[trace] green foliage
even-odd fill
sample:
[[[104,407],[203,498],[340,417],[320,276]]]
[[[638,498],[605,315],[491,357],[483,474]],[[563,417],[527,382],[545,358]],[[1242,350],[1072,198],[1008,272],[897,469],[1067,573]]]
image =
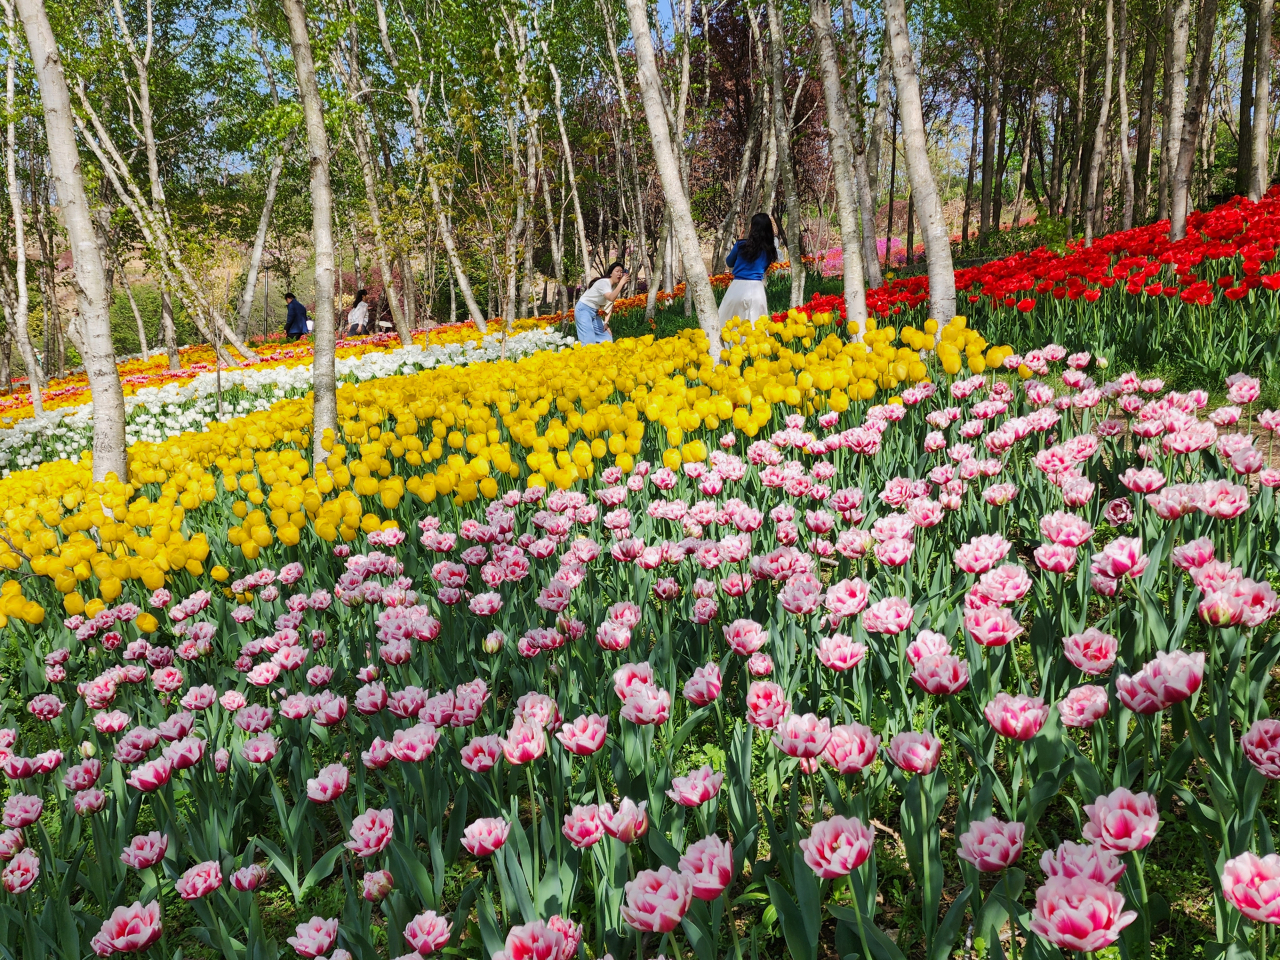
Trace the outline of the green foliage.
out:
[[[123,291],[116,290],[110,309],[110,316],[113,345],[118,356],[138,354],[141,350],[136,321],[127,297]],[[159,289],[150,283],[134,283],[131,289],[142,318],[150,349],[154,352],[162,347],[161,325],[161,299]],[[198,330],[181,306],[175,303],[174,326],[180,346],[203,342]]]

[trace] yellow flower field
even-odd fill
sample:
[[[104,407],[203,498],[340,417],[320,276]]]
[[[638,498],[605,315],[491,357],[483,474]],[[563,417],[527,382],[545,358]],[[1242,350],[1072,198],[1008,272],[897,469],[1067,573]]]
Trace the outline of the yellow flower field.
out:
[[[283,561],[324,541],[353,540],[361,530],[411,525],[421,503],[451,496],[458,505],[518,486],[571,487],[604,464],[630,471],[639,457],[661,460],[667,466],[705,459],[716,434],[730,428],[753,438],[785,413],[839,411],[928,378],[939,357],[952,374],[963,348],[973,369],[1000,363],[1010,348],[989,346],[958,317],[941,332],[906,330],[870,327],[862,344],[844,340],[831,314],[791,311],[784,319],[752,325],[735,321],[724,330],[724,363],[713,367],[700,330],[661,340],[649,337],[533,355],[522,360],[438,369],[339,387],[339,436],[325,439],[328,458],[313,468],[309,460],[311,398],[284,400],[270,409],[157,444],[137,443],[129,450],[129,482],[92,483],[90,460],[56,462],[0,480],[0,566],[51,580],[67,613],[93,612],[118,598],[130,578],[153,590],[175,577],[199,577],[213,563],[215,580],[266,550]],[[46,612],[18,578],[5,582],[0,615],[39,624]],[[926,350],[937,338],[945,345],[936,356]]]

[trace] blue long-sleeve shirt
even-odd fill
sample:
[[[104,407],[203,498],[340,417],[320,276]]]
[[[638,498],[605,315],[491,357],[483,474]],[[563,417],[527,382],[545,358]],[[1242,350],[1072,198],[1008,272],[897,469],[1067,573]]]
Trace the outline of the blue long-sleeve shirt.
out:
[[[299,300],[295,299],[288,304],[285,330],[287,334],[307,334],[307,310]]]
[[[763,280],[769,264],[766,252],[762,250],[755,260],[749,261],[740,256],[740,250],[744,242],[743,240],[738,240],[726,258],[726,264],[731,268],[735,279],[750,280]]]

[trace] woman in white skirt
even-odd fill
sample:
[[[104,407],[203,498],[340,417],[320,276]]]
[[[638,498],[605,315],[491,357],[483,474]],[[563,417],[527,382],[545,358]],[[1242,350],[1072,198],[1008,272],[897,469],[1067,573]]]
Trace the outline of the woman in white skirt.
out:
[[[727,290],[719,308],[719,322],[722,329],[729,320],[736,317],[754,324],[760,317],[769,315],[764,280],[768,267],[776,260],[777,255],[771,218],[766,213],[758,213],[752,217],[747,238],[736,241],[725,262],[733,272],[734,278]]]

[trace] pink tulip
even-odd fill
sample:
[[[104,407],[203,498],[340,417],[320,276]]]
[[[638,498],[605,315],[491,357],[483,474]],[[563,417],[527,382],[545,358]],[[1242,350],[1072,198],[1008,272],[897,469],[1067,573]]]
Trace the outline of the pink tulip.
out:
[[[43,800],[38,797],[18,793],[10,795],[5,801],[0,821],[5,827],[21,829],[37,821],[42,814],[44,805]]]
[[[548,927],[562,935],[564,941],[558,960],[571,960],[578,955],[578,948],[582,941],[584,931],[583,926],[559,915],[553,915],[546,921]],[[551,960],[555,960],[554,956]]]
[[[9,861],[21,850],[25,847],[25,837],[20,829],[10,829],[0,832],[0,861]]]
[[[491,769],[504,754],[501,739],[495,735],[474,737],[470,742],[461,749],[460,758],[464,767],[475,773],[482,773]]]
[[[867,607],[862,616],[862,625],[867,631],[889,635],[895,635],[909,628],[914,615],[914,610],[905,598],[892,596],[879,600]]]
[[[575,848],[585,849],[597,843],[604,836],[604,830],[598,815],[599,809],[596,804],[574,806],[571,812],[564,817],[562,832]]]
[[[754,654],[748,658],[747,667],[751,676],[758,678],[766,677],[772,674],[773,670],[773,662],[770,656],[766,653],[761,652]]]
[[[1031,930],[1060,949],[1087,953],[1097,951],[1114,943],[1122,930],[1137,918],[1137,912],[1124,910],[1124,897],[1112,888],[1082,876],[1068,878],[1056,875],[1036,890],[1036,904],[1032,914]]]
[[[865,644],[855,641],[849,636],[839,633],[822,637],[819,641],[817,649],[817,656],[824,665],[835,671],[845,671],[857,666],[863,661],[868,651]]]
[[[214,755],[215,772],[220,773],[224,773],[228,770],[230,763],[230,754],[228,750],[224,748],[219,748]]]
[[[1096,844],[1079,844],[1065,840],[1055,851],[1045,850],[1040,859],[1041,870],[1049,877],[1071,878],[1079,876],[1113,887],[1126,870],[1126,865],[1121,862],[1115,854]]]
[[[964,689],[970,681],[967,663],[954,655],[948,654],[932,654],[924,657],[917,663],[910,678],[925,692],[935,695],[952,695]]]
[[[413,918],[405,927],[403,933],[404,938],[420,956],[426,956],[445,946],[449,941],[452,929],[451,923],[430,909]]]
[[[389,749],[394,758],[405,763],[420,763],[426,760],[433,752],[439,740],[439,733],[436,728],[428,724],[420,722],[409,728],[395,731]]]
[[[790,757],[801,759],[810,759],[820,756],[830,738],[830,722],[811,713],[802,715],[792,714],[786,717],[780,725],[775,728],[775,735],[772,739],[773,745]]]
[[[546,749],[547,742],[543,726],[539,723],[516,719],[506,737],[500,741],[503,754],[509,763],[516,766],[525,764],[542,756]]]
[[[809,838],[798,841],[805,861],[820,878],[831,879],[847,875],[862,865],[873,850],[875,832],[873,828],[867,828],[856,818],[848,818],[837,815],[828,820],[814,823]]]
[[[1124,675],[1117,678],[1117,694],[1126,707],[1140,714],[1151,714],[1188,699],[1201,687],[1205,656],[1203,652],[1188,654],[1180,649],[1170,653],[1160,652],[1132,677]]]
[[[462,845],[474,856],[481,857],[491,855],[505,844],[511,825],[503,818],[481,818],[474,821],[463,830]]]
[[[677,872],[664,865],[655,870],[644,870],[637,874],[636,878],[625,885],[626,902],[621,909],[623,919],[633,928],[643,932],[668,933],[677,927],[690,906],[693,889],[693,879],[686,874]]]
[[[349,771],[343,764],[335,763],[321,768],[318,772],[316,778],[308,778],[306,788],[308,799],[316,803],[328,803],[340,796],[346,791],[349,781]]]
[[[1241,746],[1247,758],[1262,775],[1270,779],[1280,779],[1280,720],[1272,719],[1261,719],[1254,722],[1251,728],[1241,739]]]
[[[327,953],[337,937],[338,927],[338,919],[324,919],[314,915],[308,922],[296,924],[296,936],[287,938],[287,941],[301,957],[308,958],[320,957]]]
[[[749,656],[760,650],[768,639],[768,632],[759,624],[751,620],[739,619],[723,627],[723,631],[726,641],[733,652],[743,656]]]
[[[1223,869],[1221,886],[1224,898],[1252,920],[1275,925],[1280,924],[1280,857],[1274,853],[1261,857],[1248,851],[1226,862]]]
[[[250,764],[261,764],[270,762],[278,752],[278,744],[273,735],[269,733],[262,733],[245,741],[241,748],[241,754]]]
[[[878,751],[881,740],[868,727],[855,723],[833,726],[830,737],[822,755],[823,761],[843,775],[861,772],[871,765]]]
[[[23,849],[13,857],[0,875],[4,887],[10,894],[17,895],[22,894],[30,888],[38,878],[40,873],[40,859],[31,849]]]
[[[242,892],[252,892],[266,880],[269,875],[269,869],[259,864],[254,863],[235,871],[231,876],[230,881],[233,888]]]
[[[1083,685],[1073,689],[1056,706],[1063,724],[1068,727],[1081,728],[1091,727],[1096,721],[1107,715],[1109,708],[1109,701],[1105,688],[1093,685]]]
[[[1203,537],[1174,548],[1171,552],[1170,558],[1174,565],[1185,571],[1190,571],[1203,566],[1215,559],[1215,550],[1213,542],[1207,537]]]
[[[983,820],[971,822],[969,829],[959,837],[958,856],[972,864],[981,872],[997,872],[1012,866],[1021,856],[1025,826],[1022,822],[1006,823],[993,816]]]
[[[574,721],[564,723],[555,736],[568,752],[579,756],[588,756],[596,752],[604,745],[609,718],[594,714],[577,717]]]
[[[1145,848],[1154,838],[1160,826],[1156,797],[1144,792],[1136,795],[1122,786],[1110,794],[1098,796],[1093,803],[1082,807],[1089,820],[1082,828],[1085,839],[1115,853],[1131,852]]]
[[[912,642],[907,646],[906,653],[908,661],[914,668],[923,658],[932,655],[944,655],[952,652],[949,642],[945,636],[934,631],[922,630]]]
[[[825,596],[825,608],[838,620],[855,616],[863,611],[867,605],[870,589],[869,585],[859,578],[840,580],[830,586]]]
[[[646,811],[647,801],[641,801],[638,805],[629,798],[622,798],[616,813],[610,803],[600,805],[598,815],[604,831],[614,838],[625,844],[632,843],[646,832],[648,827],[648,820]]]
[[[747,722],[761,729],[770,730],[776,729],[790,710],[790,703],[786,698],[783,689],[777,684],[770,681],[756,681],[749,686],[746,698]]]
[[[638,725],[660,725],[666,722],[670,715],[671,705],[671,693],[652,684],[631,684],[627,690],[620,712],[622,718]]]
[[[352,820],[350,831],[351,840],[344,845],[360,857],[370,857],[379,853],[389,845],[394,833],[394,818],[392,809],[370,809]]]
[[[1078,556],[1076,547],[1050,543],[1038,545],[1033,552],[1033,558],[1038,567],[1046,572],[1060,575],[1068,573],[1074,568]]]
[[[696,706],[705,706],[715,701],[720,696],[722,685],[722,679],[718,665],[712,662],[700,667],[696,668],[683,687],[683,695],[688,701]]]
[[[493,954],[491,960],[559,960],[563,955],[565,944],[565,937],[560,931],[540,920],[536,920],[530,923],[514,927],[508,932],[503,950]]]
[[[1098,675],[1109,669],[1114,662],[1118,651],[1118,642],[1116,638],[1090,626],[1082,634],[1074,634],[1063,639],[1064,652],[1070,662],[1086,674]]]
[[[673,778],[672,787],[666,794],[677,804],[692,807],[700,806],[718,794],[724,778],[724,772],[715,772],[708,764],[700,768],[692,771],[686,776]]]
[[[1004,646],[1023,633],[1023,629],[1007,608],[993,604],[987,604],[976,609],[966,609],[964,616],[965,626],[977,643],[987,647]]]
[[[189,868],[174,884],[181,899],[194,900],[205,896],[221,887],[223,879],[220,867],[217,861],[207,861]]]
[[[159,901],[153,901],[144,907],[139,901],[129,906],[117,906],[92,939],[91,946],[97,956],[104,957],[116,952],[141,952],[160,939],[163,931]]]
[[[984,714],[994,730],[1002,736],[1022,741],[1030,740],[1038,733],[1047,718],[1048,710],[1042,698],[1025,695],[1014,696],[1000,690],[984,709]]]
[[[906,772],[926,775],[933,772],[940,760],[941,742],[928,731],[918,732],[907,731],[896,735],[891,739],[888,750],[891,762],[900,769]]]
[[[691,877],[693,897],[710,902],[720,896],[733,878],[733,846],[727,841],[721,841],[717,834],[713,833],[705,838],[689,846],[680,860],[681,872]]]

